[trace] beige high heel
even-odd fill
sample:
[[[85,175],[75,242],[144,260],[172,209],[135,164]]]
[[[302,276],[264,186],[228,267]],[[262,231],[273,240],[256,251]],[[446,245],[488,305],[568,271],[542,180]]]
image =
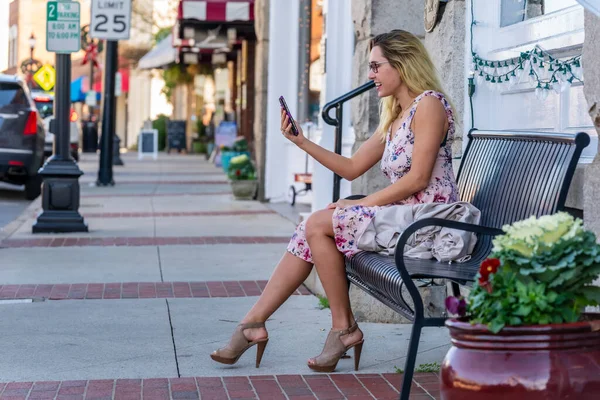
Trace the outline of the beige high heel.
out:
[[[310,369],[320,372],[333,372],[335,369],[340,359],[346,352],[352,348],[354,348],[354,357],[355,371],[358,371],[361,354],[364,341],[364,338],[347,346],[341,341],[341,337],[354,332],[358,329],[358,325],[355,322],[352,326],[344,330],[330,330],[322,352],[320,355],[314,358],[315,362],[314,364],[308,364]]]
[[[268,341],[268,337],[254,341],[247,340],[243,332],[247,329],[260,328],[265,328],[264,322],[257,322],[255,323],[251,323],[239,324],[234,332],[230,341],[226,346],[213,352],[210,356],[213,360],[221,363],[230,365],[236,363],[243,353],[251,347],[257,344],[256,365],[258,369]]]

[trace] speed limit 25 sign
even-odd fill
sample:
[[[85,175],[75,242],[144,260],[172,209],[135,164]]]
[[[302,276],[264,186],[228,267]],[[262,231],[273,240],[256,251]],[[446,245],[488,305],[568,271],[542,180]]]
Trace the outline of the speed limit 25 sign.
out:
[[[131,7],[132,0],[92,0],[90,35],[93,38],[109,40],[125,40],[129,39],[130,35]]]

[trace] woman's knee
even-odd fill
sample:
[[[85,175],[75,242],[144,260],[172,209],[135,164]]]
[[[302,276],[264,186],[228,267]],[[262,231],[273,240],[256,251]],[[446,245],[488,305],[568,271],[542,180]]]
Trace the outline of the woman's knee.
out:
[[[305,234],[307,239],[308,240],[315,237],[321,236],[333,236],[333,230],[332,215],[334,210],[326,209],[325,210],[321,210],[314,213],[307,219],[305,230]]]

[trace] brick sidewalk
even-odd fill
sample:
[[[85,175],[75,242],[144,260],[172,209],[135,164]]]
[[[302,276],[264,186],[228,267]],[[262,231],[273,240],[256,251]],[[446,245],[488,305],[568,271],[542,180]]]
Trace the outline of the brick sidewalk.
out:
[[[310,399],[323,400],[349,399],[356,400],[370,399],[391,400],[399,398],[401,374],[323,374],[321,375],[281,375],[214,377],[147,379],[135,379],[31,382],[0,384],[0,399],[57,400],[95,400],[108,399],[123,400],[142,399],[161,400],[182,399],[227,400],[265,399],[272,400],[306,400]],[[416,373],[414,379],[410,399],[439,399],[439,377],[433,373]]]
[[[125,168],[115,168],[116,187],[91,186],[97,164],[95,156],[84,155],[79,166],[87,172],[81,183],[81,212],[90,228],[90,233],[33,235],[30,230],[40,209],[28,209],[23,222],[0,240],[0,258],[5,261],[0,270],[0,301],[7,302],[0,309],[0,320],[11,321],[9,326],[0,327],[0,353],[5,361],[0,368],[0,399],[72,399],[204,399],[208,400],[277,399],[398,399],[402,374],[392,373],[396,365],[403,366],[410,327],[387,324],[365,324],[364,330],[370,339],[368,352],[363,352],[360,373],[352,374],[349,360],[333,374],[319,374],[309,369],[300,358],[318,354],[330,325],[329,310],[321,308],[317,299],[302,285],[272,320],[272,334],[282,345],[270,348],[270,359],[257,370],[249,360],[232,368],[213,363],[207,355],[225,341],[232,327],[262,292],[273,269],[284,251],[295,225],[261,203],[233,201],[224,173],[199,158],[184,156],[160,157],[158,161],[137,161],[133,155],[123,155]],[[434,373],[415,374],[410,399],[439,399],[439,376]],[[440,362],[444,343],[435,332],[427,338],[420,363]]]
[[[65,300],[101,299],[137,299],[160,298],[194,298],[237,297],[260,296],[268,281],[213,281],[211,282],[136,282],[114,283],[44,284],[0,285],[0,299],[32,299]],[[313,295],[303,284],[295,291],[294,295]]]

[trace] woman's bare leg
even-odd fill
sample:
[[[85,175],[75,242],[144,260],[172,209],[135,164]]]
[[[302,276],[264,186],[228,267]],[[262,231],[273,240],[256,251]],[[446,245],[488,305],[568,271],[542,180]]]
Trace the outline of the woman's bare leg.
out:
[[[242,320],[241,323],[258,322],[264,322],[282,305],[307,278],[312,269],[312,264],[286,251],[276,267],[265,288],[257,301]],[[267,331],[263,328],[249,329],[244,331],[246,338],[251,341],[267,337]]]
[[[332,328],[336,330],[348,329],[355,321],[350,305],[344,257],[337,248],[334,239],[332,216],[334,210],[329,209],[314,213],[307,221],[306,232],[307,239],[315,266],[329,302],[332,318]],[[343,343],[347,345],[359,341],[363,334],[358,330],[341,338]]]

